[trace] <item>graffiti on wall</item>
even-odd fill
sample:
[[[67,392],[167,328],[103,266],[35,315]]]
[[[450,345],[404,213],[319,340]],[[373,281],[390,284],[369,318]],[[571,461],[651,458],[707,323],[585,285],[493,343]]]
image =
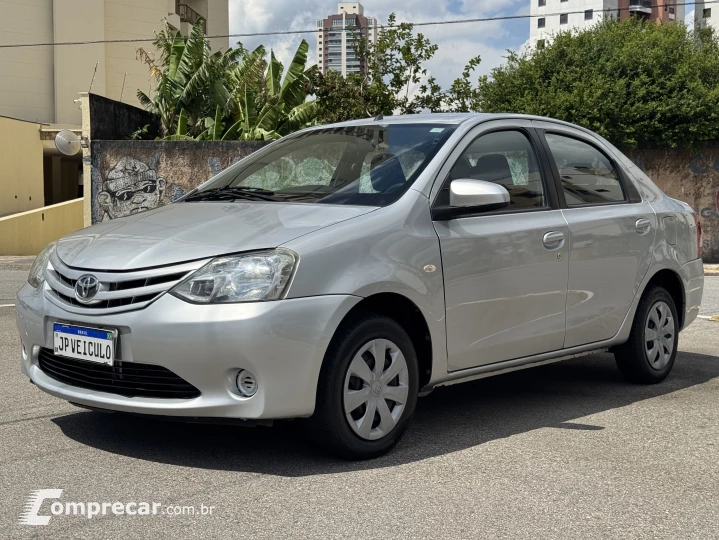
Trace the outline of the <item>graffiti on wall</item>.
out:
[[[176,142],[171,146],[159,141],[136,142],[114,141],[95,141],[92,147],[92,211],[93,223],[130,215],[155,208],[178,200],[188,192],[261,146],[257,144],[237,143],[224,144],[215,142],[213,147],[194,142],[185,145]]]
[[[106,174],[100,191],[97,196],[97,204],[102,215],[102,221],[139,212],[157,207],[167,188],[167,181],[163,178],[158,176],[153,165],[144,163],[130,156],[123,156]]]

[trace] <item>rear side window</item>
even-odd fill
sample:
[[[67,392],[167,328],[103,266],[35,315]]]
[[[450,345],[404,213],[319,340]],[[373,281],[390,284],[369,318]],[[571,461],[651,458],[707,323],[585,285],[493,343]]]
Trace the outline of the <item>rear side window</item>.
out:
[[[607,156],[592,145],[573,138],[552,133],[545,133],[545,137],[550,149],[558,170],[564,193],[567,206],[578,205],[620,202],[627,201],[618,173]]]

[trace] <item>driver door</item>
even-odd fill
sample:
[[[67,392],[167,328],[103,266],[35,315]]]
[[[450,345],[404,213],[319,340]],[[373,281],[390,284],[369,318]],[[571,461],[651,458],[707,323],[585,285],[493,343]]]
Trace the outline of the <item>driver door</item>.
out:
[[[454,371],[561,349],[565,335],[565,311],[568,277],[568,226],[558,205],[555,188],[540,160],[546,158],[539,151],[540,143],[529,121],[484,123],[468,135],[455,151],[447,166],[451,167],[435,197],[433,215],[443,215],[434,209],[448,206],[449,183],[454,179],[466,178],[493,182],[503,185],[510,193],[510,204],[506,208],[482,213],[468,213],[445,219],[435,219],[434,225],[440,240],[445,289],[448,369]]]

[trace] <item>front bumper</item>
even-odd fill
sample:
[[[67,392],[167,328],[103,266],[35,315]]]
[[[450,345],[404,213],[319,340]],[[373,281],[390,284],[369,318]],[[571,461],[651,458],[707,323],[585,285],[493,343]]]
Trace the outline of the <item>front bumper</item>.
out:
[[[18,327],[22,343],[21,369],[41,389],[50,394],[72,402],[91,407],[135,413],[188,417],[266,419],[305,417],[313,414],[319,372],[327,346],[341,320],[361,298],[347,295],[319,296],[268,302],[206,306],[190,304],[166,294],[144,309],[103,316],[71,314],[45,299],[43,292],[26,284],[18,293],[16,308]],[[56,320],[94,327],[116,328],[119,334],[116,351],[117,360],[159,365],[167,368],[200,390],[201,395],[191,399],[172,399],[129,397],[71,386],[48,376],[39,368],[38,355],[41,347],[53,348],[53,324]],[[241,397],[235,386],[235,377],[240,369],[248,369],[257,377],[258,392],[250,398]]]

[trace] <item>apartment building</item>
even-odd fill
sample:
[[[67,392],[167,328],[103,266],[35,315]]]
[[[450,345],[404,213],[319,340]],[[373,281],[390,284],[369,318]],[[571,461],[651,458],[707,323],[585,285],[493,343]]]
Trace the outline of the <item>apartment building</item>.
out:
[[[654,21],[668,23],[684,20],[685,6],[678,0],[530,0],[530,44],[535,45],[541,45],[553,35],[563,30],[588,28],[605,17],[611,17],[623,19],[634,16]]]
[[[94,43],[81,45],[0,48],[0,115],[41,123],[80,125],[80,110],[75,101],[79,92],[89,90],[92,83],[92,92],[131,104],[137,104],[136,95],[137,89],[149,90],[149,68],[136,58],[136,49],[140,46],[148,47],[149,43]],[[164,18],[185,35],[199,17],[205,18],[207,35],[227,35],[229,31],[228,0],[0,0],[0,45],[97,41],[153,38],[155,31],[161,30]],[[229,47],[228,38],[211,39],[213,50]]]
[[[376,43],[378,28],[376,18],[364,16],[364,7],[358,2],[340,2],[337,9],[337,13],[317,21],[317,50],[318,64],[323,74],[330,70],[340,71],[344,77],[349,73],[359,73],[367,69],[363,60],[356,58],[354,44],[358,38],[364,37],[371,43]]]
[[[74,199],[83,194],[82,152],[72,156],[61,155],[54,145],[54,137],[61,129],[69,129],[80,135],[81,114],[78,93],[87,91],[129,104],[138,105],[136,94],[138,89],[149,92],[149,67],[136,58],[137,47],[152,48],[150,42],[135,43],[105,42],[116,40],[150,39],[162,28],[164,19],[184,34],[188,34],[193,23],[201,17],[205,20],[207,35],[227,35],[229,31],[228,0],[0,0],[0,45],[35,44],[52,44],[36,46],[0,48],[0,186],[0,216],[28,211]],[[213,50],[228,47],[228,38],[211,39]],[[75,45],[51,45],[60,42],[95,42]]]
[[[703,0],[696,0],[695,7],[694,23],[696,29],[708,27],[712,27],[719,36],[719,3],[716,4],[707,2]]]

